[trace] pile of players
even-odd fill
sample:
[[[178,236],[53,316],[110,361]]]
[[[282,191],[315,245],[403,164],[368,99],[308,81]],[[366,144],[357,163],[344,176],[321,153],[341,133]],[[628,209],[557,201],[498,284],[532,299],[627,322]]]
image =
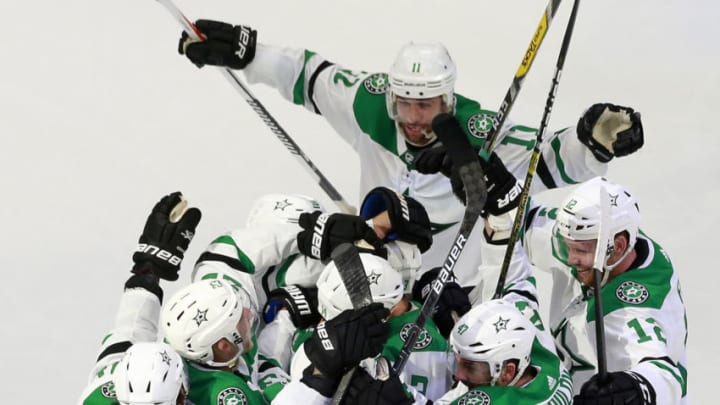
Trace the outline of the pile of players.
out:
[[[163,197],[152,209],[139,240],[112,333],[104,340],[81,404],[327,404],[336,399],[346,404],[474,403],[533,404],[681,404],[687,402],[686,319],[677,276],[663,248],[640,231],[640,206],[631,191],[602,177],[613,157],[632,154],[644,144],[640,115],[630,108],[606,103],[592,105],[573,127],[554,132],[544,143],[532,192],[579,183],[557,208],[532,202],[525,214],[520,242],[515,246],[500,299],[493,297],[537,131],[508,122],[501,130],[498,145],[489,157],[480,157],[488,193],[486,205],[456,267],[455,278],[447,283],[433,314],[418,337],[405,367],[398,375],[392,369],[462,220],[464,189],[457,170],[430,123],[440,113],[451,114],[476,149],[481,147],[492,125],[493,112],[454,92],[456,68],[443,45],[410,43],[403,47],[388,74],[347,70],[307,50],[276,47],[258,43],[255,29],[202,19],[196,23],[207,39],[195,42],[183,34],[179,50],[198,66],[217,65],[243,70],[248,80],[275,86],[284,97],[325,117],[361,156],[361,186],[364,196],[358,215],[326,212],[315,199],[300,195],[268,195],[257,200],[244,227],[216,237],[197,259],[188,285],[165,298],[159,280],[177,281],[185,252],[202,217],[198,208],[189,208],[179,191]],[[333,258],[333,252],[349,243],[356,246],[373,303],[358,307],[344,281],[345,263]],[[548,320],[542,320],[533,272],[538,269],[552,273],[553,291]],[[597,295],[602,296],[606,373],[599,374],[594,305]],[[596,249],[602,252],[600,291],[595,290]],[[597,247],[600,228],[609,230],[609,244]]]

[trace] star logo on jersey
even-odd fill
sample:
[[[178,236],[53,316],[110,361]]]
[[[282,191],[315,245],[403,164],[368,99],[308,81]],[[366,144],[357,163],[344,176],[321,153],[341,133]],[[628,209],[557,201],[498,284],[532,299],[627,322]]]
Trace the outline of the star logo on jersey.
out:
[[[185,230],[181,232],[181,236],[189,241],[193,240],[194,234],[192,231],[189,230]]]
[[[491,403],[491,399],[487,393],[483,391],[471,390],[461,397],[459,401],[458,400],[458,405],[488,405]]]
[[[161,361],[170,366],[171,362],[171,359],[167,352],[168,351],[162,351],[164,352],[160,353],[161,359]]]
[[[197,313],[193,318],[196,322],[198,327],[204,322],[208,321],[207,316],[208,309],[202,311],[199,309],[197,309]]]
[[[613,206],[617,207],[617,200],[619,196],[620,195],[613,195],[608,193],[609,195],[609,202],[611,206]]]
[[[475,137],[481,139],[486,139],[492,130],[493,126],[493,119],[491,115],[484,113],[479,113],[472,116],[469,120],[467,124],[467,128],[470,133]]]
[[[218,394],[217,401],[217,405],[247,405],[248,401],[246,396],[244,392],[238,388],[234,387],[230,387],[225,389]]]
[[[364,82],[364,86],[367,91],[372,94],[384,94],[389,83],[387,74],[383,73],[375,73],[367,78]]]
[[[422,329],[418,335],[413,350],[417,350],[425,348],[429,346],[433,339],[426,329]],[[405,324],[401,329],[400,334],[400,338],[404,343],[407,339],[411,329],[414,324]]]
[[[281,201],[277,201],[273,210],[279,210],[284,211],[284,209],[291,205],[293,205],[286,199],[285,199]]]
[[[371,284],[379,285],[378,283],[379,279],[381,276],[381,274],[375,273],[373,270],[370,275],[367,276],[368,283]]]
[[[645,302],[649,297],[649,292],[647,288],[643,285],[633,281],[625,281],[617,288],[616,293],[616,297],[622,301],[631,304],[641,304]]]
[[[116,395],[114,383],[111,380],[100,387],[100,391],[103,397],[110,398],[116,398]]]
[[[496,332],[498,333],[502,330],[507,330],[507,326],[509,321],[509,319],[504,319],[501,317],[499,317],[497,322],[493,324],[496,328]]]

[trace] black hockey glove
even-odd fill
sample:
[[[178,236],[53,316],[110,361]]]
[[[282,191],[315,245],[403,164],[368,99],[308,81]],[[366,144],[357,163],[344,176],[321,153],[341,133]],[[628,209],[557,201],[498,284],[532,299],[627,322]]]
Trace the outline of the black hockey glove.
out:
[[[374,230],[366,224],[366,220],[359,216],[339,213],[330,214],[319,211],[301,214],[298,221],[303,230],[297,234],[297,242],[300,252],[306,256],[321,260],[329,258],[333,250],[342,243],[353,243],[359,240],[364,240],[379,251],[382,247],[382,242],[376,235]]]
[[[416,245],[421,252],[426,252],[432,244],[432,233],[430,221],[426,210],[420,203],[411,197],[402,195],[386,187],[376,187],[367,194],[362,203],[360,213],[365,219],[370,219],[387,210],[391,226],[391,232],[386,236],[386,241],[400,240]]]
[[[288,285],[274,290],[269,293],[263,312],[263,318],[266,324],[274,320],[278,312],[281,308],[285,308],[289,313],[292,321],[296,328],[304,329],[317,324],[320,320],[320,315],[317,310],[317,288],[305,288],[295,285]]]
[[[578,139],[587,146],[596,158],[602,162],[608,162],[615,156],[619,157],[631,154],[642,147],[644,143],[644,134],[640,114],[631,108],[607,103],[598,103],[590,107],[578,121],[577,130]]]
[[[385,320],[389,313],[382,303],[374,303],[357,310],[347,310],[330,320],[322,322],[317,325],[312,335],[304,344],[304,349],[313,366],[327,377],[340,376],[347,370],[366,358],[373,357],[380,352],[389,335],[389,327]]]
[[[200,68],[206,65],[222,66],[234,69],[243,69],[252,61],[255,55],[256,47],[257,31],[242,25],[234,26],[227,23],[209,20],[199,20],[194,24],[207,38],[203,41],[198,41],[190,38],[186,32],[182,33],[178,48],[178,52],[187,56],[190,61]]]
[[[456,282],[452,281],[447,283],[444,287],[437,305],[433,313],[432,318],[441,333],[447,340],[455,324],[453,313],[459,318],[470,310],[472,306],[469,300],[468,293]],[[423,303],[430,293],[432,283],[437,277],[440,271],[441,267],[437,267],[422,275],[413,287],[412,296],[412,300]]]
[[[583,385],[579,395],[575,396],[573,404],[578,405],[652,405],[656,404],[656,396],[653,386],[642,376],[633,372],[613,372],[607,374],[607,379],[601,383],[599,375],[595,375]]]
[[[423,174],[432,174],[440,172],[447,177],[451,177],[453,163],[447,153],[447,149],[439,142],[434,146],[423,149],[416,157],[414,164],[417,171]]]
[[[479,160],[483,169],[488,195],[484,209],[484,216],[490,215],[499,216],[512,210],[518,207],[522,190],[522,184],[508,171],[499,157],[493,151],[488,162],[481,158]]]
[[[201,211],[197,208],[190,208],[182,212],[186,204],[180,192],[175,192],[164,197],[155,205],[147,220],[137,248],[132,258],[135,264],[132,270],[136,275],[153,274],[162,279],[173,281],[178,279],[178,273],[185,252],[195,233],[195,229],[201,218]],[[177,212],[180,218],[174,218]]]
[[[356,370],[349,384],[344,399],[343,404],[348,405],[352,405],[356,404],[361,405],[369,404],[388,405],[406,405],[413,404],[397,374],[393,373],[391,368],[391,372],[389,378],[384,381],[373,379],[365,370],[361,369]]]
[[[522,190],[522,184],[508,171],[499,157],[493,152],[487,161],[481,157],[479,161],[483,170],[488,195],[485,206],[482,213],[485,218],[488,215],[500,216],[518,207]],[[464,204],[466,203],[464,186],[458,172],[453,172],[450,179],[453,192],[458,199]]]

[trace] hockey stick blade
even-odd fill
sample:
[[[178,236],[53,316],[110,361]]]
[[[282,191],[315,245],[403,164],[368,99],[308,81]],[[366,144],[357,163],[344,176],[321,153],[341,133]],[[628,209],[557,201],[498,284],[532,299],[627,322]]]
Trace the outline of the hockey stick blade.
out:
[[[247,87],[233,71],[227,68],[219,68],[219,70],[237,92],[241,94],[243,98],[292,155],[296,157],[309,174],[317,180],[319,186],[338,207],[344,213],[354,214],[358,211],[345,200],[337,190],[308,157],[299,146],[275,119],[260,101],[250,91]],[[164,6],[167,10],[177,21],[190,38],[200,41],[205,40],[204,35],[197,28],[180,10],[171,0],[155,0]]]
[[[343,283],[347,291],[354,310],[367,306],[372,303],[372,296],[369,283],[357,247],[349,243],[343,243],[336,247],[330,255],[337,268]],[[331,404],[335,405],[340,404],[355,371],[357,367],[353,367],[343,375],[333,398]]]
[[[419,334],[439,301],[442,291],[446,284],[453,279],[453,269],[463,250],[487,199],[487,193],[482,170],[477,155],[455,117],[449,114],[443,113],[434,118],[432,125],[434,131],[447,149],[448,155],[453,162],[454,170],[458,171],[466,191],[466,207],[461,225],[457,235],[443,263],[444,263],[436,279],[432,282],[430,291],[421,308],[417,319],[410,329],[397,359],[393,365],[393,371],[399,375],[406,363],[411,353]]]

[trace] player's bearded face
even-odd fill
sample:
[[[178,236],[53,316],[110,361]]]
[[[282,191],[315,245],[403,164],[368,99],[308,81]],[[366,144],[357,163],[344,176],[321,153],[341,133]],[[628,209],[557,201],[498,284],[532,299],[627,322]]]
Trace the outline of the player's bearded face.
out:
[[[403,132],[406,139],[412,144],[419,146],[423,146],[430,142],[427,136],[433,131],[431,125],[433,117],[447,109],[441,95],[430,99],[414,99],[398,97],[396,103],[398,123]]]
[[[593,269],[595,250],[597,240],[593,240],[577,241],[569,239],[565,239],[564,241],[567,246],[567,260],[569,265],[574,267],[577,273],[577,279],[586,286],[594,286],[594,274]]]

